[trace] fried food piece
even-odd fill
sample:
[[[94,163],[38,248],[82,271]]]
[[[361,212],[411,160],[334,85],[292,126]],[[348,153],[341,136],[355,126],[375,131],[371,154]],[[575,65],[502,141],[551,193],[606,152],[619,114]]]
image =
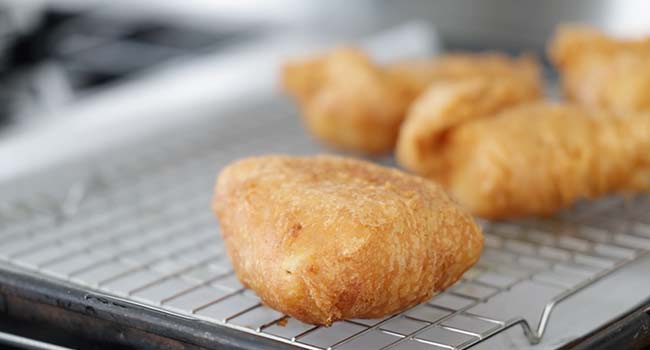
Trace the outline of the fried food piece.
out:
[[[448,160],[440,156],[441,148],[446,146],[447,135],[449,131],[470,120],[478,118],[488,118],[509,107],[531,101],[536,101],[538,96],[535,90],[520,89],[519,81],[508,79],[495,80],[478,78],[459,82],[446,82],[433,85],[415,101],[401,129],[396,151],[397,159],[402,166],[417,173],[430,176],[444,172],[448,166]]]
[[[485,52],[483,53],[453,53],[441,56],[432,60],[413,60],[387,65],[385,69],[390,78],[405,89],[412,101],[434,83],[455,82],[462,80],[481,78],[499,80],[505,79],[517,84],[520,89],[530,96],[541,97],[543,86],[540,75],[540,67],[534,56],[527,54],[514,58],[495,52]]]
[[[483,242],[481,231],[470,215],[451,202],[439,186],[425,179],[363,161],[331,156],[301,157],[268,156],[243,159],[226,167],[218,178],[213,206],[220,223],[222,235],[237,275],[243,284],[255,291],[265,304],[302,321],[314,324],[328,325],[338,320],[357,318],[377,318],[392,314],[427,300],[435,293],[453,284],[479,257]]]
[[[399,163],[409,169],[439,182],[466,208],[473,214],[489,218],[502,218],[526,215],[549,215],[581,198],[593,198],[613,191],[650,191],[650,114],[633,114],[619,116],[574,105],[545,102],[528,102],[512,106],[502,102],[513,97],[504,93],[504,86],[495,86],[494,82],[476,81],[458,83],[435,87],[418,100],[407,119],[400,135],[397,155]]]
[[[316,58],[287,64],[282,73],[284,89],[294,96],[302,108],[302,117],[307,127],[314,136],[328,144],[344,150],[368,154],[381,154],[391,151],[394,147],[400,126],[412,101],[432,82],[449,80],[466,79],[470,77],[482,76],[497,79],[507,78],[520,83],[520,88],[539,96],[541,89],[538,66],[535,60],[527,56],[515,59],[495,53],[477,54],[454,54],[430,61],[406,62],[384,66],[373,63],[368,56],[358,49],[342,48]]]
[[[563,27],[558,30],[549,47],[549,56],[561,73],[564,92],[570,100],[590,107],[604,109],[617,113],[650,111],[650,52],[650,37],[634,40],[626,40],[610,38],[593,29],[584,27]]]
[[[369,154],[380,154],[392,150],[399,127],[410,102],[399,86],[390,83],[386,74],[359,50],[349,49],[339,49],[322,58],[287,65],[283,71],[285,89],[295,95],[303,110],[302,115],[307,128],[318,138],[328,144],[342,149]]]

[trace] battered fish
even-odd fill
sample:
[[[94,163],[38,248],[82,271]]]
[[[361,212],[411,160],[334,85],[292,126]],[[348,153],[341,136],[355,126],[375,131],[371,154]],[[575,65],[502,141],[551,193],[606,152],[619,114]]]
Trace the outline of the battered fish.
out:
[[[431,83],[479,77],[495,79],[507,79],[518,83],[521,90],[527,91],[527,95],[539,97],[541,90],[538,64],[531,56],[512,58],[496,53],[472,54],[452,54],[429,61],[412,61],[383,66],[377,65],[361,50],[350,48],[341,48],[317,58],[286,64],[283,73],[284,89],[294,96],[302,108],[302,116],[305,124],[314,136],[328,144],[344,150],[368,154],[382,154],[393,150],[400,126],[412,101]]]
[[[218,178],[213,206],[220,223],[222,235],[235,270],[242,283],[255,291],[265,304],[304,322],[326,326],[338,320],[357,318],[381,318],[430,299],[434,293],[450,286],[479,259],[483,243],[482,233],[470,215],[451,202],[440,187],[425,179],[363,161],[331,156],[302,157],[266,156],[243,159],[226,167]]]
[[[559,29],[549,47],[549,56],[560,72],[562,77],[563,88],[567,97],[573,101],[591,107],[604,109],[617,113],[622,113],[650,111],[650,37],[634,40],[627,40],[611,38],[593,29],[584,27],[564,27]]]
[[[517,98],[504,92],[508,89],[502,82],[475,81],[438,86],[430,90],[416,102],[403,127],[398,144],[397,160],[405,167],[441,183],[466,208],[473,214],[489,218],[502,218],[526,215],[549,215],[581,198],[592,198],[614,191],[650,191],[650,114],[637,113],[619,116],[574,105],[545,102],[527,102],[513,105],[504,101]]]

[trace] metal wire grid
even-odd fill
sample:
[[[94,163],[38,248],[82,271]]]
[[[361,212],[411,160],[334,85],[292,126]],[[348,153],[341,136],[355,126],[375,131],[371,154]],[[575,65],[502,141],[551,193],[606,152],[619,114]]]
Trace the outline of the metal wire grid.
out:
[[[551,220],[533,220],[505,223],[481,222],[486,232],[486,249],[480,261],[453,287],[429,301],[397,315],[379,320],[352,320],[338,323],[328,328],[311,326],[289,318],[263,305],[254,294],[239,284],[225,255],[209,205],[214,174],[228,160],[263,150],[267,152],[318,151],[288,115],[279,114],[254,123],[241,118],[231,120],[227,133],[211,132],[205,137],[191,136],[166,147],[158,141],[148,150],[132,152],[134,160],[124,161],[122,157],[103,156],[95,175],[72,184],[62,199],[47,199],[57,205],[38,210],[46,195],[34,196],[11,208],[23,208],[5,214],[1,231],[0,260],[49,277],[74,283],[157,309],[217,324],[310,349],[463,349],[515,325],[522,325],[531,342],[540,341],[554,304],[650,251],[650,197],[612,198],[578,207]]]

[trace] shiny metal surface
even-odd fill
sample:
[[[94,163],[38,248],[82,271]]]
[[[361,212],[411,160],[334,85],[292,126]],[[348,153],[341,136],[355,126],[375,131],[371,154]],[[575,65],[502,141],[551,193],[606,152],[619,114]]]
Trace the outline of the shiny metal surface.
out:
[[[60,346],[44,342],[39,341],[16,335],[4,332],[0,332],[0,344],[4,344],[22,349],[37,350],[72,350],[69,348]]]

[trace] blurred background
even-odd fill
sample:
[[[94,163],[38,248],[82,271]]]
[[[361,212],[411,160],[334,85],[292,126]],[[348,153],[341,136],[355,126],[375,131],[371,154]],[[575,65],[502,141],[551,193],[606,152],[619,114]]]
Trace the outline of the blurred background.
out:
[[[356,42],[380,36],[381,46],[372,52],[377,56],[433,54],[442,50],[478,50],[533,51],[543,57],[545,43],[558,23],[575,22],[589,23],[614,34],[634,36],[650,32],[650,2],[643,0],[518,1],[506,0],[389,1],[385,0],[319,1],[280,0],[276,1],[162,0],[60,1],[0,0],[0,176],[15,176],[30,165],[67,157],[69,153],[89,150],[104,141],[113,141],[124,131],[151,130],[172,121],[183,121],[195,115],[212,114],[226,101],[250,99],[256,91],[275,91],[275,72],[279,63],[297,53],[342,42]]]

